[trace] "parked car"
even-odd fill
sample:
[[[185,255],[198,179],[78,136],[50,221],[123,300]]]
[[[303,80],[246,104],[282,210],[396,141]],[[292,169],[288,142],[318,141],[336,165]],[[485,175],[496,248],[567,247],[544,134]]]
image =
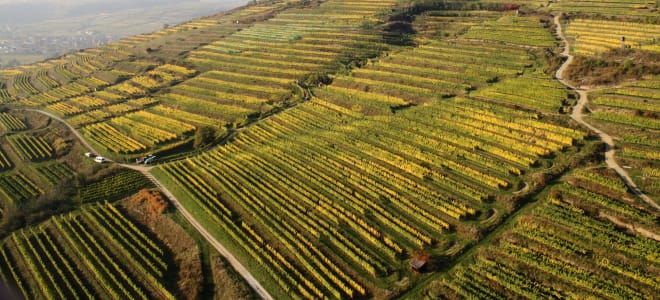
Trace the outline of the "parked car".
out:
[[[143,163],[145,164],[149,164],[154,161],[154,160],[156,157],[156,155],[151,155],[145,158]]]
[[[103,163],[107,160],[105,158],[101,156],[98,156],[94,158],[95,162],[99,163]]]
[[[95,154],[90,152],[86,152],[84,155],[87,157],[92,158],[92,157],[96,157],[96,156]]]

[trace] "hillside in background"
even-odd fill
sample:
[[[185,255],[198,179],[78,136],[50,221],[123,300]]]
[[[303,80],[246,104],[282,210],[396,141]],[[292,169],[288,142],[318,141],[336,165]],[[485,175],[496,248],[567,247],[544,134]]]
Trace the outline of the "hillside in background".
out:
[[[273,0],[251,2],[247,6],[30,65],[0,70],[0,238],[0,277],[12,290],[26,298],[293,299],[463,299],[560,298],[649,299],[659,292],[660,208],[660,96],[660,17],[656,0],[585,1],[408,0]]]

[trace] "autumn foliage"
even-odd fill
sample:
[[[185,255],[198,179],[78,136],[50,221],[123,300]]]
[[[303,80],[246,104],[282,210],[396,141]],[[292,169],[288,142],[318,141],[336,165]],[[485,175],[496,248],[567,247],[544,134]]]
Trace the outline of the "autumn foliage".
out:
[[[131,206],[144,206],[144,210],[148,218],[152,219],[160,215],[165,212],[168,208],[169,204],[163,197],[161,193],[157,191],[146,189],[142,189],[138,194],[133,197],[130,201]]]

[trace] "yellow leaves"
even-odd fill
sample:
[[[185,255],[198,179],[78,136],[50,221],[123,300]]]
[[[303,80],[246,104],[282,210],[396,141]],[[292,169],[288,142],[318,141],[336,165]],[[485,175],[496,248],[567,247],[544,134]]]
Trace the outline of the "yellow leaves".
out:
[[[142,87],[143,87],[149,90],[154,89],[161,87],[162,83],[156,80],[151,77],[145,76],[137,76],[130,80],[131,81]]]
[[[660,35],[660,25],[628,22],[597,20],[577,19],[568,24],[567,34],[575,37],[576,41],[575,49],[576,53],[591,55],[614,48],[620,48],[622,44],[621,38],[625,37],[624,45],[633,48],[639,48],[647,50],[656,51],[658,45],[647,45]]]
[[[108,90],[113,91],[117,91],[123,94],[130,96],[141,96],[146,94],[146,91],[133,85],[128,82],[124,82],[117,85],[108,88]]]
[[[90,96],[79,96],[81,97],[77,97],[70,99],[70,102],[79,106],[81,106],[85,108],[91,108],[100,107],[108,104],[109,103],[105,100],[98,98]]]
[[[58,103],[47,106],[47,110],[48,109],[57,113],[64,116],[77,114],[83,112],[79,108],[63,102]]]
[[[93,140],[100,144],[102,146],[111,151],[118,153],[132,153],[146,150],[148,148],[139,142],[123,134],[111,126],[105,123],[97,123],[83,128],[83,133]]]
[[[118,126],[124,129],[128,132],[130,136],[134,136],[144,141],[153,146],[164,143],[177,138],[176,134],[139,122],[133,120],[126,117],[120,117],[110,120],[111,124]]]

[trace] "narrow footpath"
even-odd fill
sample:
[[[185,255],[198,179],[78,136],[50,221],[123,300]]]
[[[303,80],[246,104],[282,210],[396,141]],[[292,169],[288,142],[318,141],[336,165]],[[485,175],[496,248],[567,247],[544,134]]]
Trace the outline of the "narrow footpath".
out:
[[[606,146],[605,153],[605,160],[608,167],[614,170],[622,178],[624,182],[633,193],[654,208],[660,211],[660,206],[652,199],[645,194],[640,190],[626,171],[616,162],[615,155],[615,144],[613,139],[610,135],[588,123],[584,119],[584,109],[588,102],[588,94],[593,89],[584,89],[572,85],[564,78],[564,72],[574,59],[574,56],[570,54],[570,45],[563,32],[559,14],[554,17],[554,22],[557,28],[557,34],[562,40],[565,46],[561,56],[568,57],[563,65],[556,71],[556,77],[561,83],[577,92],[579,96],[578,102],[570,115],[572,119],[597,133]]]

